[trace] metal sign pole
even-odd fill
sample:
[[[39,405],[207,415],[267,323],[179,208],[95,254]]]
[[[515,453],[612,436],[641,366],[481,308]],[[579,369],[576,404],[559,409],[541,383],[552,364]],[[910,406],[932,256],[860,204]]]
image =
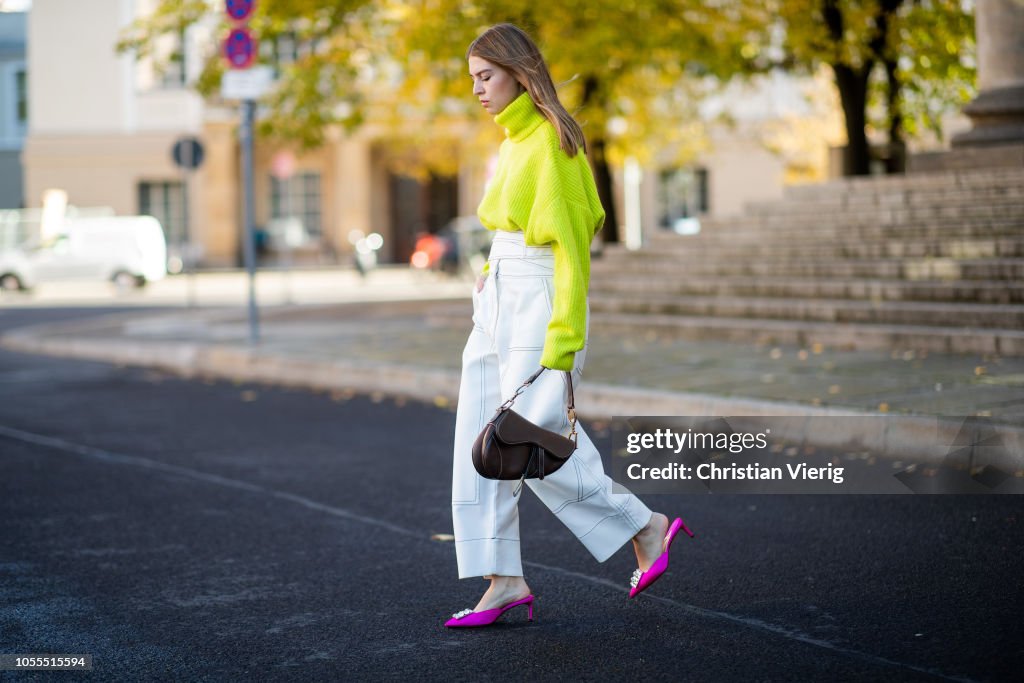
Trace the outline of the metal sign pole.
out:
[[[253,167],[254,125],[256,101],[266,90],[272,79],[272,70],[268,67],[252,67],[258,55],[257,40],[247,24],[254,11],[255,0],[226,0],[225,7],[229,21],[235,26],[222,44],[223,53],[230,67],[222,82],[222,94],[227,99],[241,99],[243,103],[243,113],[240,131],[240,141],[242,146],[244,231],[242,237],[244,257],[248,273],[249,287],[249,339],[251,346],[259,343],[259,325],[256,301],[255,278],[256,259],[254,237],[254,204]]]
[[[183,231],[178,237],[179,252],[182,260],[182,268],[186,278],[186,304],[189,309],[196,306],[195,294],[194,271],[190,264],[191,236],[190,218],[188,214],[188,203],[187,198],[189,187],[189,181],[194,163],[193,153],[194,149],[192,144],[188,142],[182,146],[182,176],[181,209]]]
[[[254,345],[259,342],[259,325],[255,286],[254,206],[253,185],[253,147],[255,108],[255,100],[247,98],[243,102],[243,118],[240,133],[242,150],[244,222],[243,248],[249,283],[249,342]]]
[[[191,222],[189,219],[185,240],[185,250],[183,254],[183,266],[186,270],[187,292],[187,303],[190,308],[197,306],[197,277],[196,248],[192,241],[193,233]],[[191,178],[192,172],[186,173],[186,178]],[[185,194],[186,200],[185,204],[187,212],[187,193]]]
[[[284,224],[285,228],[284,235],[284,282],[285,304],[292,304],[290,280],[291,274],[291,229],[293,220],[292,209],[292,176],[291,175],[284,181],[285,187],[285,196],[284,209],[285,219]]]
[[[186,305],[190,308],[196,306],[196,280],[194,250],[192,240],[194,234],[190,216],[188,199],[190,184],[193,173],[202,163],[204,154],[202,146],[198,139],[187,135],[178,139],[173,146],[171,155],[175,165],[181,169],[181,186],[179,206],[180,212],[180,226],[168,221],[166,232],[169,247],[177,248],[180,253],[180,273],[186,278]],[[174,216],[168,213],[167,220],[170,221]]]

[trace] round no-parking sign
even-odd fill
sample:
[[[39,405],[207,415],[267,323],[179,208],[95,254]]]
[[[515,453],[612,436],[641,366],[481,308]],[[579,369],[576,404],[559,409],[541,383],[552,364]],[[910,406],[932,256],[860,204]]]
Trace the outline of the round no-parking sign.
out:
[[[231,31],[225,40],[223,46],[224,55],[231,67],[235,69],[246,69],[255,61],[256,55],[257,41],[248,28],[236,28]]]
[[[233,21],[241,22],[246,21],[251,17],[255,4],[255,0],[226,0],[225,7],[227,15]]]

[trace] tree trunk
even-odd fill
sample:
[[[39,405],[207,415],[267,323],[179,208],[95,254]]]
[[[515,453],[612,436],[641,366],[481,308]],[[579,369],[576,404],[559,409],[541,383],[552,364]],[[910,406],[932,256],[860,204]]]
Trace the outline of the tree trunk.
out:
[[[824,0],[822,7],[822,15],[831,38],[836,48],[836,61],[831,64],[840,95],[848,141],[847,147],[844,151],[843,175],[867,175],[870,171],[870,153],[865,131],[866,119],[867,85],[869,76],[874,64],[874,60],[869,60],[858,70],[838,61],[838,51],[843,39],[845,29],[843,16],[839,6],[839,0]]]
[[[897,64],[895,56],[891,54],[888,47],[891,22],[904,0],[881,0],[875,20],[879,31],[869,45],[878,60],[882,63],[886,73],[887,83],[887,110],[889,114],[889,130],[888,153],[886,161],[886,173],[903,173],[905,168],[905,146],[902,134],[902,116],[899,102],[900,86],[897,76]]]
[[[836,64],[832,65],[840,95],[848,141],[844,156],[843,175],[868,175],[870,171],[870,152],[865,130],[866,124],[866,106],[868,77],[874,62],[870,62],[860,69],[855,70],[845,64]]]
[[[614,203],[613,182],[610,169],[605,157],[605,141],[602,137],[590,141],[590,149],[598,194],[606,213],[605,223],[600,234],[604,243],[613,243],[619,241],[618,228]]]
[[[868,80],[876,62],[880,61],[885,65],[889,84],[888,101],[890,116],[890,157],[887,170],[892,173],[896,167],[901,172],[904,166],[905,148],[902,137],[902,120],[898,104],[899,86],[896,76],[896,65],[886,52],[891,19],[905,0],[881,0],[876,17],[877,32],[869,43],[872,59],[868,59],[858,70],[836,60],[832,65],[843,108],[848,142],[844,157],[844,175],[866,175],[870,173],[870,150],[865,132]],[[839,0],[823,0],[822,15],[837,53],[844,37],[845,27]]]
[[[619,241],[619,233],[614,200],[612,175],[606,159],[605,150],[606,143],[603,130],[592,135],[588,141],[589,157],[594,173],[595,182],[599,197],[606,213],[604,225],[600,233],[603,243],[615,243]],[[598,106],[595,95],[598,90],[598,82],[595,76],[586,76],[583,82],[583,92],[581,105],[584,109],[589,106]]]
[[[906,146],[903,134],[903,118],[899,100],[900,86],[896,73],[897,65],[894,60],[888,59],[884,61],[888,81],[887,104],[890,117],[889,136],[889,158],[887,164],[887,174],[904,174],[906,169]]]

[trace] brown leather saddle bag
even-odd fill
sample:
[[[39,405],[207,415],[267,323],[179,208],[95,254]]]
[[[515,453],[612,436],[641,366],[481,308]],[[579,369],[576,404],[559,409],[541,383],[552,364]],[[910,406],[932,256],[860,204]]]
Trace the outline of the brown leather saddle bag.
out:
[[[488,479],[505,480],[520,480],[513,494],[517,496],[526,478],[542,479],[561,468],[576,449],[576,419],[571,374],[566,372],[569,390],[567,414],[572,428],[568,437],[539,427],[511,409],[512,402],[547,368],[543,367],[522,384],[512,397],[502,404],[478,436],[473,445],[472,458],[474,466],[480,475]]]

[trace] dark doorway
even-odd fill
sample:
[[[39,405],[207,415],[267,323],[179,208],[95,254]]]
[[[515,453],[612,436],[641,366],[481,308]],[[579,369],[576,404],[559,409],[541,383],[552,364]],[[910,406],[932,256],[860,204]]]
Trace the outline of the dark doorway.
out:
[[[458,214],[458,182],[455,176],[432,176],[424,182],[409,176],[389,174],[389,186],[391,202],[390,209],[392,232],[390,256],[393,263],[407,263],[414,250],[417,234],[421,232],[436,233]]]

